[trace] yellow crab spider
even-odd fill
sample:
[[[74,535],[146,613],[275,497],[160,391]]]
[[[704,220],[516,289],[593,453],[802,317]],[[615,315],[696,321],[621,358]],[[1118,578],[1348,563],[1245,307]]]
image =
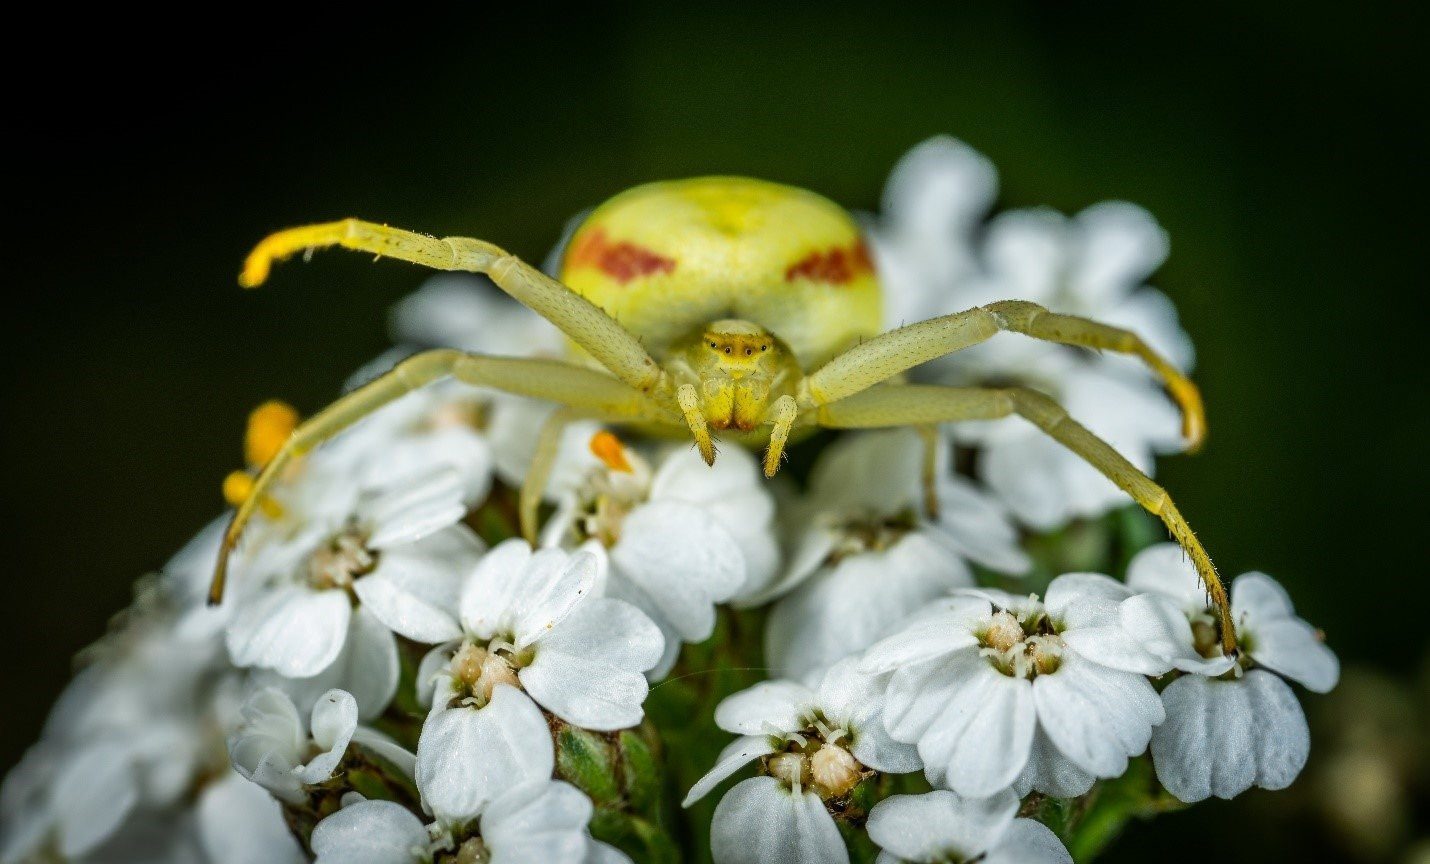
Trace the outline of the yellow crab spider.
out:
[[[355,421],[416,388],[446,377],[563,405],[540,432],[536,458],[521,493],[522,529],[529,540],[562,425],[578,417],[629,425],[654,434],[691,437],[708,464],[716,458],[714,432],[747,447],[765,446],[764,472],[773,477],[791,438],[818,428],[919,427],[1020,415],[1088,462],[1159,518],[1191,557],[1219,614],[1223,646],[1234,654],[1235,635],[1226,592],[1209,557],[1165,491],[1046,396],[1024,388],[949,387],[901,383],[904,371],[1008,331],[1051,342],[1136,355],[1153,369],[1182,409],[1188,445],[1198,446],[1206,429],[1198,389],[1132,332],[1011,299],[881,332],[881,295],[873,264],[855,223],[843,209],[812,192],[752,179],[714,177],[650,184],[625,192],[593,211],[573,235],[565,251],[558,281],[488,242],[464,237],[434,237],[353,219],[289,229],[267,237],[249,255],[239,282],[250,289],[266,281],[273,262],[321,247],[336,246],[444,270],[487,274],[498,287],[560,328],[572,343],[569,361],[493,357],[442,349],[419,353],[300,424],[258,475],[225,532],[211,592],[214,603],[221,599],[227,558],[268,488],[289,463]]]

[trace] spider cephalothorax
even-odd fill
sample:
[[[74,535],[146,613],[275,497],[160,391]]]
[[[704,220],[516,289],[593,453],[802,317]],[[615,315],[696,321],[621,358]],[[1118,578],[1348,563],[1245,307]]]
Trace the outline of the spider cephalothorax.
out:
[[[1230,654],[1237,646],[1226,593],[1208,556],[1164,490],[1043,394],[1023,388],[945,387],[902,383],[902,372],[1009,330],[1046,341],[1135,355],[1157,373],[1183,410],[1185,436],[1194,448],[1205,432],[1201,402],[1195,386],[1134,333],[1012,299],[881,332],[881,296],[873,263],[854,221],[838,205],[804,190],[744,178],[714,177],[646,185],[619,195],[592,212],[572,236],[555,279],[488,242],[462,237],[437,238],[352,219],[286,230],[266,238],[249,257],[240,281],[251,288],[266,280],[272,261],[332,244],[440,269],[485,273],[503,290],[559,327],[572,343],[571,361],[501,358],[441,349],[415,355],[302,424],[266,465],[235,515],[224,540],[211,597],[221,597],[227,555],[284,465],[360,418],[418,387],[445,377],[560,403],[542,433],[521,493],[523,532],[534,538],[537,507],[564,426],[577,417],[636,426],[649,433],[693,437],[707,463],[717,458],[712,431],[743,446],[765,446],[764,473],[774,476],[791,435],[814,429],[919,426],[1020,415],[1087,461],[1162,520],[1196,565],[1219,615],[1219,637]]]

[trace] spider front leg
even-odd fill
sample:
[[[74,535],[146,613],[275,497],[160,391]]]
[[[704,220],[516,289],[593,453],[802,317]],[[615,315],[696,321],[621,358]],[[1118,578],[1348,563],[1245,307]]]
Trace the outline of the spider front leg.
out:
[[[600,372],[556,360],[490,357],[443,348],[418,354],[399,363],[391,371],[349,393],[298,426],[257,477],[243,502],[238,506],[223,536],[209,595],[211,605],[222,601],[229,558],[245,527],[287,466],[362,418],[416,389],[449,376],[471,385],[490,387],[521,395],[553,401],[594,416],[671,421],[668,413],[645,395]]]
[[[1183,413],[1183,435],[1191,452],[1199,448],[1206,435],[1205,409],[1195,384],[1133,332],[1076,316],[1057,314],[1031,302],[1010,300],[991,304],[901,327],[862,343],[829,361],[805,380],[805,391],[811,405],[827,404],[852,396],[918,365],[980,343],[1003,331],[1020,333],[1044,341],[1127,354],[1140,358],[1157,374]]]
[[[285,229],[266,238],[249,254],[239,281],[244,287],[255,288],[268,278],[272,264],[299,252],[333,246],[394,258],[440,270],[487,274],[498,287],[554,324],[619,379],[642,393],[658,389],[665,379],[662,370],[632,335],[602,310],[554,279],[491,243],[466,237],[438,238],[355,219]]]
[[[1071,418],[1059,404],[1042,393],[1023,388],[965,388],[922,385],[886,384],[817,408],[816,423],[829,428],[869,428],[997,419],[1015,414],[1029,421],[1099,471],[1151,513],[1158,516],[1191,559],[1218,613],[1222,648],[1228,656],[1236,656],[1237,642],[1228,596],[1216,568],[1167,492],[1107,443]]]

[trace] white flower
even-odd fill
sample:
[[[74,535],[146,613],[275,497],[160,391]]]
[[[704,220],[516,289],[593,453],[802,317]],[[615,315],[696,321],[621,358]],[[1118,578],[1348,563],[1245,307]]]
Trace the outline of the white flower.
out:
[[[877,803],[868,815],[867,828],[870,838],[883,849],[876,863],[916,862],[920,864],[960,864],[977,861],[981,864],[1072,864],[1072,857],[1049,827],[1030,819],[1015,818],[1019,804],[1018,796],[1006,790],[997,795],[983,799],[965,799],[947,791],[936,791],[918,796],[896,795]]]
[[[1051,582],[1045,603],[989,590],[959,592],[918,612],[895,634],[869,648],[859,666],[866,673],[892,672],[887,695],[886,724],[894,739],[916,743],[930,781],[969,797],[985,797],[1013,785],[1061,795],[1085,793],[1095,778],[1122,775],[1129,759],[1145,750],[1154,725],[1164,720],[1162,704],[1141,670],[1157,663],[1116,628],[1118,603],[1130,594],[1124,586],[1098,574],[1066,574]]]
[[[182,614],[168,585],[151,579],[141,583],[135,604],[124,614],[124,625],[84,652],[88,664],[64,690],[51,711],[40,741],[7,777],[0,798],[0,862],[26,860],[46,847],[65,858],[78,858],[99,849],[126,847],[145,839],[153,817],[179,806],[198,779],[214,769],[212,730],[223,721],[217,714],[232,676],[219,665],[216,641],[179,638],[176,628]]]
[[[868,229],[885,293],[885,323],[890,329],[956,310],[945,307],[945,301],[976,268],[975,231],[997,195],[997,172],[991,162],[966,144],[944,135],[921,142],[898,161],[885,184],[881,215]]]
[[[612,730],[639,724],[648,686],[642,673],[659,659],[663,645],[658,628],[637,608],[616,599],[592,596],[600,560],[590,553],[549,549],[533,553],[523,540],[508,540],[492,550],[465,581],[459,607],[462,640],[431,651],[417,674],[423,695],[433,703],[419,742],[417,778],[427,804],[441,818],[470,818],[488,799],[522,779],[551,773],[553,761],[551,736],[538,704],[564,720],[584,728]]]
[[[260,787],[245,780],[238,773],[228,772],[222,779],[208,785],[201,794],[196,809],[199,839],[206,859],[211,864],[294,864],[308,860],[284,821],[280,805]]]
[[[1184,673],[1161,693],[1168,719],[1154,733],[1150,747],[1159,780],[1177,798],[1190,803],[1214,796],[1230,799],[1254,785],[1270,789],[1284,789],[1298,776],[1309,754],[1309,730],[1297,698],[1280,676],[1299,682],[1316,693],[1333,689],[1339,677],[1339,662],[1312,627],[1296,616],[1289,595],[1265,573],[1244,573],[1231,584],[1232,610],[1242,655],[1239,666],[1222,654],[1215,622],[1194,571],[1174,543],[1144,549],[1129,566],[1129,586],[1146,592],[1122,603],[1122,626],[1150,651],[1164,657]]]
[[[329,780],[345,755],[358,723],[357,705],[351,694],[341,690],[329,690],[315,705],[306,729],[293,702],[285,693],[273,688],[263,688],[251,695],[242,708],[243,722],[230,738],[229,751],[233,766],[243,777],[262,786],[282,801],[297,804],[307,799],[306,789]]]
[[[681,642],[701,642],[713,633],[716,604],[749,596],[764,588],[777,567],[778,554],[772,525],[774,505],[752,456],[736,447],[724,451],[713,467],[705,465],[693,449],[669,451],[655,472],[641,455],[623,446],[608,433],[599,433],[591,442],[605,463],[589,471],[581,483],[568,490],[544,531],[545,544],[604,549],[610,564],[603,593],[634,603],[654,620],[666,637],[665,654],[651,674],[661,678],[674,663]]]
[[[459,521],[466,511],[458,476],[450,472],[411,478],[382,492],[356,485],[348,474],[320,461],[315,456],[294,485],[307,487],[281,504],[285,511],[281,519],[259,524],[256,547],[243,557],[241,579],[263,579],[261,587],[251,588],[240,600],[227,627],[227,644],[235,665],[268,668],[287,678],[313,678],[339,662],[352,636],[371,638],[373,643],[351,647],[361,656],[396,653],[390,630],[417,641],[439,642],[457,635],[443,610],[455,604],[460,577],[477,561],[482,543]],[[354,620],[365,610],[386,627],[374,629]],[[363,688],[351,680],[331,682],[357,694]]]
[[[891,175],[884,212],[872,230],[892,326],[1008,299],[1035,301],[1054,311],[1088,317],[1135,331],[1182,370],[1191,369],[1191,342],[1178,324],[1175,309],[1166,296],[1143,283],[1168,255],[1167,235],[1145,210],[1124,202],[1099,203],[1070,219],[1048,209],[1010,211],[991,220],[979,241],[973,228],[997,189],[992,166],[960,142],[936,138],[913,149]],[[1077,418],[1144,470],[1152,470],[1154,455],[1182,450],[1179,414],[1147,372],[1124,356],[1092,354],[1019,336],[1004,335],[933,363],[919,375],[960,385],[1012,379],[1051,393]],[[957,425],[958,439],[983,446],[979,473],[1022,521],[1036,528],[1052,528],[1074,517],[1096,516],[1126,502],[1126,496],[1109,481],[1027,423],[1010,420]]]
[[[913,747],[891,740],[882,723],[882,680],[859,672],[852,658],[832,666],[816,691],[790,680],[766,681],[724,699],[717,708],[715,720],[722,729],[743,735],[726,747],[716,765],[689,791],[683,806],[690,806],[753,759],[760,759],[762,776],[745,780],[729,791],[717,806],[712,827],[712,849],[716,862],[818,862],[847,860],[847,850],[823,801],[847,796],[859,782],[876,771],[906,773],[922,767]]]
[[[541,779],[520,785],[490,803],[482,813],[474,835],[453,837],[442,825],[426,826],[407,809],[389,801],[357,801],[325,819],[315,828],[311,842],[319,864],[411,864],[432,862],[437,852],[448,852],[452,860],[507,864],[630,864],[625,854],[591,838],[586,828],[592,814],[592,804],[578,789],[564,782]]]
[[[1143,282],[1166,258],[1168,243],[1165,233],[1145,210],[1119,201],[1094,205],[1070,220],[1050,210],[1011,211],[991,221],[984,243],[984,274],[966,283],[954,302],[963,308],[1011,298],[1037,302],[1054,311],[1079,315],[1132,330],[1181,369],[1189,371],[1193,360],[1190,340],[1179,326],[1171,300]],[[1095,354],[1020,336],[1004,335],[948,358],[943,376],[962,384],[1010,377],[1054,395],[1073,416],[1150,474],[1156,454],[1183,450],[1179,414],[1151,374],[1124,355]],[[1126,502],[1126,495],[1099,473],[1031,425],[1015,418],[989,423],[962,424],[955,429],[961,439],[983,445],[982,476],[1025,523],[1048,529],[1075,517],[1094,517]]]
[[[910,613],[952,589],[973,584],[968,560],[1005,572],[1022,572],[1029,562],[1016,543],[1016,533],[997,504],[950,471],[944,458],[950,448],[941,440],[937,475],[938,517],[931,520],[923,509],[921,477],[924,453],[922,440],[910,429],[848,434],[825,449],[813,468],[803,506],[790,509],[794,551],[783,576],[763,596],[794,590],[774,605],[765,634],[766,657],[775,675],[813,682],[833,663],[870,645]]]

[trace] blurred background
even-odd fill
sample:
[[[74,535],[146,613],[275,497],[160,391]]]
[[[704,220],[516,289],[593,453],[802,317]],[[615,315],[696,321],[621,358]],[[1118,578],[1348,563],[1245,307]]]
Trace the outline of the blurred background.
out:
[[[641,3],[522,19],[504,10],[430,10],[359,32],[304,11],[244,9],[244,20],[176,42],[132,34],[134,22],[89,21],[103,41],[68,36],[46,54],[65,75],[30,67],[9,77],[11,227],[6,244],[4,480],[0,497],[5,556],[0,771],[19,758],[69,674],[71,654],[98,636],[139,575],[154,569],[220,510],[219,480],[239,463],[244,415],[259,401],[277,395],[310,412],[328,402],[347,373],[386,346],[385,310],[424,279],[417,269],[335,254],[313,267],[291,267],[274,290],[242,293],[234,282],[241,256],[265,231],[353,214],[424,231],[482,236],[539,261],[572,213],[642,181],[708,173],[741,173],[811,187],[852,208],[874,209],[888,169],[909,146],[940,132],[962,137],[1000,167],[1003,206],[1050,205],[1069,212],[1110,197],[1147,206],[1172,234],[1173,256],[1154,281],[1174,298],[1197,345],[1213,435],[1203,455],[1164,461],[1160,475],[1227,574],[1262,568],[1283,581],[1347,666],[1338,692],[1305,700],[1316,730],[1312,764],[1291,793],[1256,794],[1135,825],[1106,861],[1430,860],[1425,846],[1428,683],[1424,614],[1426,374],[1423,346],[1424,226],[1425,93],[1414,79],[1424,49],[1403,5],[1358,4],[1319,11],[1287,4],[948,4],[940,9],[829,2],[809,11]]]

